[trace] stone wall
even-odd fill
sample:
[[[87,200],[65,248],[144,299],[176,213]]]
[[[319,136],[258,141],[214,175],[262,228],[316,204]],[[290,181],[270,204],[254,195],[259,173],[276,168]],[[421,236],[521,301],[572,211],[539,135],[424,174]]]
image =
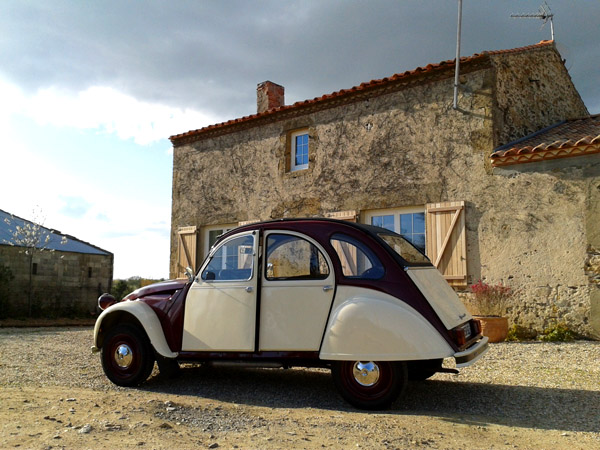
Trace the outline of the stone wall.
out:
[[[468,280],[471,285],[481,278],[491,283],[502,282],[517,290],[509,311],[512,321],[540,330],[555,316],[585,335],[594,335],[591,299],[594,295],[585,261],[596,261],[589,254],[588,234],[590,178],[566,168],[561,174],[542,172],[499,174],[492,171],[488,157],[498,144],[552,124],[563,118],[582,115],[586,111],[555,49],[546,47],[522,55],[500,54],[490,59],[490,63],[462,73],[458,112],[452,109],[453,81],[451,72],[443,79],[424,79],[398,88],[359,97],[333,106],[309,109],[303,114],[274,116],[271,122],[174,147],[171,275],[176,274],[177,228],[286,217],[320,216],[336,211],[422,206],[429,202],[466,201],[467,253]],[[310,161],[308,170],[286,172],[285,158],[290,131],[307,128],[310,139]]]
[[[36,265],[36,274],[31,276],[31,312],[33,316],[59,317],[73,315],[87,315],[96,313],[98,295],[111,290],[113,267],[113,255],[86,254],[56,251],[35,252],[33,260]],[[18,247],[0,245],[0,266],[8,267],[14,277],[9,285],[7,298],[2,299],[3,316],[18,317],[29,315],[29,257]]]
[[[564,65],[560,54],[551,47],[543,47],[525,52],[501,52],[491,57],[495,75],[494,105],[495,139],[495,148],[503,145],[559,122],[568,119],[586,117],[588,112]]]

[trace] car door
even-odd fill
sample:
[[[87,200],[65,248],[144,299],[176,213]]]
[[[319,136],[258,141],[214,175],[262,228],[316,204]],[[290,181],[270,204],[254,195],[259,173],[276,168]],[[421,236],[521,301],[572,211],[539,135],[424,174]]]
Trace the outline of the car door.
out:
[[[199,275],[194,281],[187,295],[185,308],[182,347],[182,351],[253,351],[255,346],[256,320],[256,296],[258,275],[255,270],[258,260],[258,239],[256,230],[237,234],[220,243],[210,254]]]
[[[285,231],[267,231],[264,236],[264,261],[261,277],[259,348],[262,351],[318,351],[320,346],[334,294],[335,280],[332,263],[327,254],[317,242],[300,233]]]

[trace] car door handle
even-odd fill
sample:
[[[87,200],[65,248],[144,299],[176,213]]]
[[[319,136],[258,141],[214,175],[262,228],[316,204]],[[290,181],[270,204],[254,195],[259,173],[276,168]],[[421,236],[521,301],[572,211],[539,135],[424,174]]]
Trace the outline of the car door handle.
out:
[[[323,286],[323,291],[327,292],[328,291],[332,290],[333,288],[333,286],[329,285],[325,285],[327,286]]]
[[[254,289],[250,286],[247,286],[245,289],[246,292],[251,293],[253,290]]]

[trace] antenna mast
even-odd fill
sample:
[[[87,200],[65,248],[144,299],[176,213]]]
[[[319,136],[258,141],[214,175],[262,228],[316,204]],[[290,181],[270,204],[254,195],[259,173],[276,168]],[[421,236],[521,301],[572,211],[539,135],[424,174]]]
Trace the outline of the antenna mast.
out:
[[[460,63],[460,53],[461,35],[462,13],[462,0],[458,0],[458,12],[457,35],[456,53],[455,66],[455,77],[454,81],[453,102],[453,109],[458,111],[458,91],[459,85]]]
[[[540,6],[537,14],[511,14],[511,18],[535,18],[543,20],[542,29],[546,23],[550,20],[551,34],[551,38],[554,42],[555,39],[553,23],[553,18],[554,14],[551,11],[549,6],[545,0],[544,4]]]

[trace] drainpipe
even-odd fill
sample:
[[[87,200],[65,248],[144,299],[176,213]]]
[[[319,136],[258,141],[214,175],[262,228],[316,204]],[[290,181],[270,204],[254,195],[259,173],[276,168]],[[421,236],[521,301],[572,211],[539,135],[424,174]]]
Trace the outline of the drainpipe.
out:
[[[459,84],[460,62],[460,49],[461,33],[462,11],[462,0],[458,0],[458,15],[457,38],[456,50],[455,69],[454,91],[453,100],[453,109],[456,110],[458,109],[458,90]]]

